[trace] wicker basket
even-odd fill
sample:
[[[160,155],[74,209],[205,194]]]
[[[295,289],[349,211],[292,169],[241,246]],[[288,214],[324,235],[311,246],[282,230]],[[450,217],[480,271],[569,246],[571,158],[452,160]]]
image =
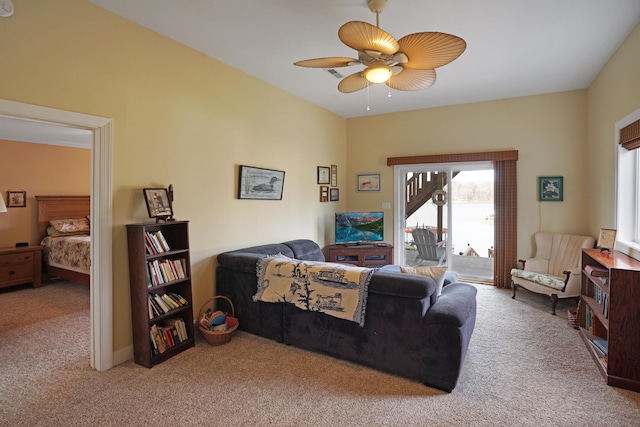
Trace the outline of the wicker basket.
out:
[[[579,300],[577,308],[568,310],[568,322],[571,327],[577,330],[579,329],[578,314],[580,307],[581,300]]]
[[[202,325],[200,322],[209,304],[216,299],[223,299],[227,301],[231,309],[231,317],[235,317],[235,313],[234,306],[231,300],[225,296],[219,295],[210,298],[202,307],[197,318],[198,320],[198,327],[205,340],[211,345],[215,346],[225,344],[229,342],[237,329],[239,324],[238,322],[232,327],[225,331],[212,331]]]

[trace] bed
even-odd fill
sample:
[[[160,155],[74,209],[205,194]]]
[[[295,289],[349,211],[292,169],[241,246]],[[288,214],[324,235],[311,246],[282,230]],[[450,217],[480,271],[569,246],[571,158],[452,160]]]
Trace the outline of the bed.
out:
[[[88,285],[90,284],[90,239],[88,227],[88,221],[90,217],[90,196],[36,196],[38,207],[38,240],[43,247],[43,264],[44,272],[50,277],[56,277]],[[68,230],[55,230],[54,225],[73,223],[79,223],[86,219],[86,231],[77,229],[73,232],[55,232]]]

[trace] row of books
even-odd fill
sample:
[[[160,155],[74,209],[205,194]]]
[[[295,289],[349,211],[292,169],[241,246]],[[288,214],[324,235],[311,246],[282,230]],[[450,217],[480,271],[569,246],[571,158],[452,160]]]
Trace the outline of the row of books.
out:
[[[181,258],[179,259],[164,259],[151,261],[147,263],[148,269],[148,275],[147,286],[150,287],[161,285],[165,283],[185,278],[187,277],[186,272],[187,271],[185,258]]]
[[[166,252],[171,250],[168,244],[161,231],[161,230],[155,231],[157,232],[147,231],[145,233],[145,247],[148,254],[156,254]]]
[[[163,294],[148,294],[148,303],[149,319],[161,316],[175,309],[188,305],[187,300],[177,293],[167,293]]]
[[[595,287],[594,292],[594,298],[597,303],[601,306],[601,315],[602,313],[606,319],[609,315],[609,295],[604,291],[597,287]]]
[[[152,352],[154,356],[162,353],[188,339],[185,323],[184,323],[183,319],[177,318],[172,319],[167,319],[162,326],[154,324],[150,329],[150,336],[152,347]]]

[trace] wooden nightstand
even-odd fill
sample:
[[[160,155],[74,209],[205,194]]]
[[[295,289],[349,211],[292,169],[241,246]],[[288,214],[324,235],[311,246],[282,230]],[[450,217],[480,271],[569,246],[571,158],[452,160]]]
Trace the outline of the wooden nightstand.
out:
[[[4,248],[0,249],[0,288],[28,283],[33,283],[34,288],[40,287],[42,283],[42,246],[27,246],[18,248]]]

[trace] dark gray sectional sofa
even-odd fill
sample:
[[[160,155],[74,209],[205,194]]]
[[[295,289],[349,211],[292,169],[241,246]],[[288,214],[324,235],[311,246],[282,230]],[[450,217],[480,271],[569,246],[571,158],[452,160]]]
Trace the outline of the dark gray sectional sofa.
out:
[[[309,240],[296,240],[277,244],[271,244],[236,250],[220,254],[216,271],[216,294],[227,296],[232,300],[241,330],[287,344],[365,365],[383,371],[419,381],[429,386],[449,392],[456,387],[476,320],[476,289],[469,284],[459,283],[446,284],[440,297],[435,296],[435,282],[430,278],[379,269],[371,277],[364,326],[321,313],[302,310],[288,303],[254,302],[252,298],[257,290],[256,264],[263,256],[280,254],[301,260],[325,261],[321,248],[314,242]]]

